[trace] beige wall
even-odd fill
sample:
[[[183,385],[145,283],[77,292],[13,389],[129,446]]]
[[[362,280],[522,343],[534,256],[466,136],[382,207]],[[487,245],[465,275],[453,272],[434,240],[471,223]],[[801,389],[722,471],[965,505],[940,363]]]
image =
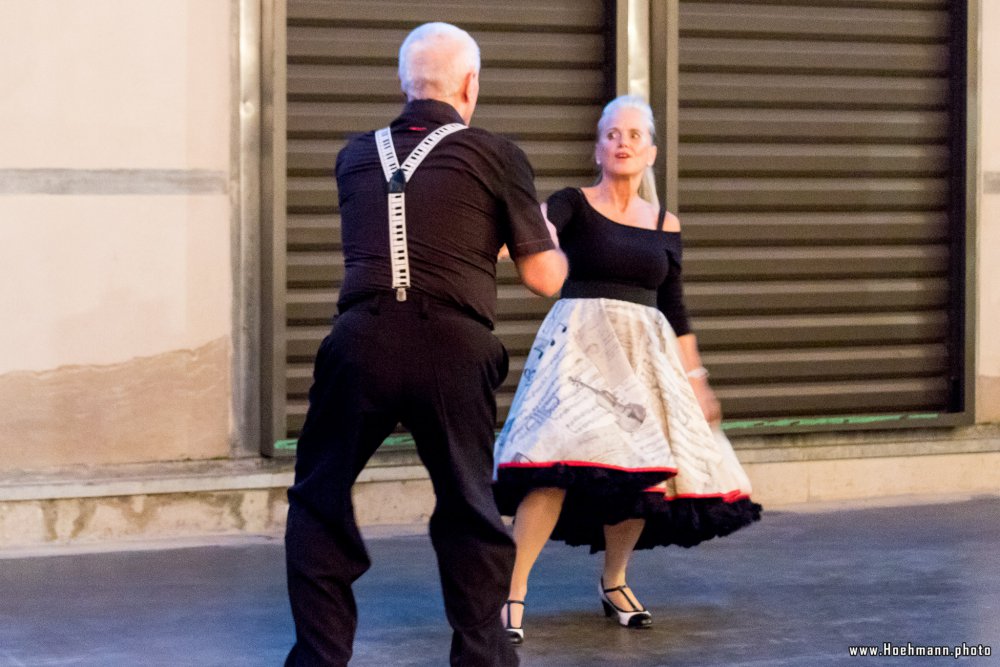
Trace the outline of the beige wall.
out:
[[[980,31],[981,69],[980,73],[979,174],[980,191],[978,236],[977,281],[978,310],[977,317],[977,422],[1000,422],[1000,3],[990,0],[981,1]]]
[[[220,457],[229,452],[232,281],[230,250],[230,55],[231,49],[230,0],[35,0],[4,4],[0,32],[0,129],[0,264],[9,278],[0,282],[0,310],[5,316],[0,338],[0,470],[80,463]]]
[[[229,0],[33,0],[29,2],[4,2],[0,33],[4,67],[4,102],[0,107],[3,148],[0,158],[4,167],[226,168],[228,163],[229,91]]]

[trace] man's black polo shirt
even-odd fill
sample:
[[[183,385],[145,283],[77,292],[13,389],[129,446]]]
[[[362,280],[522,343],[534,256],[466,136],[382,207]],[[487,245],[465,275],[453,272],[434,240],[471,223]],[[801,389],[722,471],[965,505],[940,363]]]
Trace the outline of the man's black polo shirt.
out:
[[[514,258],[555,248],[538,207],[531,166],[523,152],[510,141],[478,128],[469,128],[443,138],[418,167],[406,187],[406,222],[412,289],[476,314],[481,319],[493,323],[496,309],[496,257],[504,243]],[[373,131],[351,140],[339,153],[336,168],[346,272],[338,304],[341,309],[371,293],[391,289],[387,200],[387,185],[378,156]],[[463,121],[453,106],[432,99],[409,102],[390,126],[399,163],[427,134],[443,124]]]

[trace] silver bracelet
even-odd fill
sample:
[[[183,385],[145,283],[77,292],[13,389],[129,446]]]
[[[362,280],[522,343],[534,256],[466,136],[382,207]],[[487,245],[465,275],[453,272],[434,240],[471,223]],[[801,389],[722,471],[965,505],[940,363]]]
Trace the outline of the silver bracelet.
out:
[[[693,379],[701,379],[709,377],[709,372],[703,365],[685,372],[687,377]]]

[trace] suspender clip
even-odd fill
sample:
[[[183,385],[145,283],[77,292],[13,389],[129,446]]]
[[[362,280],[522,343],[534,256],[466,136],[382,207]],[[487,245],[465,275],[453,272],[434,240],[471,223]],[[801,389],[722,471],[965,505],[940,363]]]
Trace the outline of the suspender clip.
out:
[[[406,173],[400,168],[395,171],[388,184],[388,190],[390,194],[402,193],[405,191],[406,181]]]
[[[406,289],[402,287],[398,287],[396,291],[396,299],[398,302],[402,302],[406,301],[407,297],[406,293]]]

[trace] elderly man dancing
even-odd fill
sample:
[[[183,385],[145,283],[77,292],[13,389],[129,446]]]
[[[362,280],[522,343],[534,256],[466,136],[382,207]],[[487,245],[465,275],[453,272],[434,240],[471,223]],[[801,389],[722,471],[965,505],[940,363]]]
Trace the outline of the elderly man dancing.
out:
[[[450,658],[452,666],[517,665],[517,660],[499,620],[513,565],[514,546],[502,524],[491,493],[492,457],[496,412],[495,391],[507,374],[507,353],[492,331],[496,305],[495,275],[497,251],[506,244],[526,287],[548,297],[559,290],[567,272],[565,256],[556,248],[538,206],[531,169],[523,152],[509,141],[468,125],[479,97],[479,47],[466,32],[446,23],[429,23],[415,29],[400,46],[399,75],[408,103],[389,127],[354,138],[339,154],[336,166],[346,272],[338,303],[339,317],[318,351],[308,414],[300,438],[286,534],[286,554],[289,592],[297,638],[285,665],[346,665],[351,656],[358,614],[351,584],[371,566],[354,518],[350,489],[367,460],[399,422],[410,430],[437,495],[429,531],[437,556],[447,618],[454,630]]]

